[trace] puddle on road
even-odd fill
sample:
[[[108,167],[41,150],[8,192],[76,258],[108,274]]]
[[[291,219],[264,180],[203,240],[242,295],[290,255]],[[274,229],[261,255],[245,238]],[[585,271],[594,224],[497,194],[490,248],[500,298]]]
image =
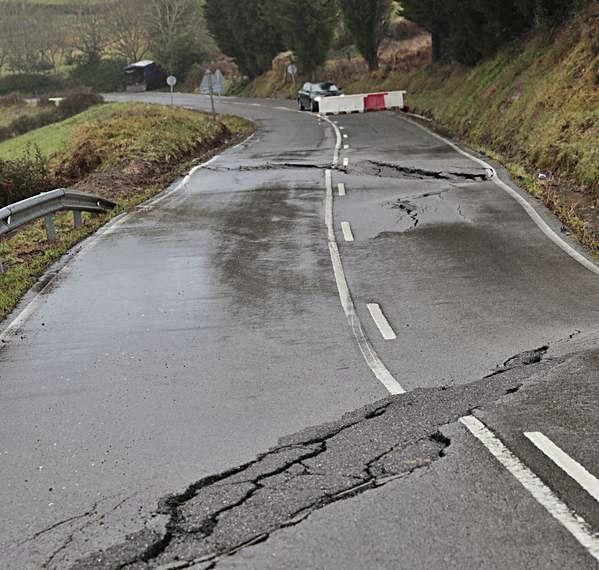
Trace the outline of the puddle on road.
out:
[[[320,211],[321,193],[319,189],[300,188],[292,189],[282,186],[262,186],[251,192],[241,194],[237,200],[226,208],[210,213],[217,217],[218,245],[214,253],[213,262],[223,283],[231,290],[239,311],[267,311],[273,315],[302,311],[304,303],[317,294],[330,293],[329,275],[321,271],[322,260],[328,255],[324,244]]]

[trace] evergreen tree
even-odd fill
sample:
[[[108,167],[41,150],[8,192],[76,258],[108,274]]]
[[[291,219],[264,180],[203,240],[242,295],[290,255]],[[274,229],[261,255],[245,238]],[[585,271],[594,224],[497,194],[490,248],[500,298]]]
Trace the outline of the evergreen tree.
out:
[[[378,49],[384,37],[385,30],[390,18],[392,5],[392,0],[339,0],[345,24],[347,28],[351,33],[358,49],[367,62],[370,70],[376,70],[379,66]]]
[[[337,9],[335,3],[330,0],[312,0],[307,4],[291,0],[275,0],[275,10],[274,21],[281,30],[286,47],[294,51],[299,69],[302,74],[311,74],[325,61],[327,53],[331,46],[335,30],[335,23],[337,15]]]
[[[474,65],[482,58],[493,53],[502,45],[531,28],[534,20],[526,3],[547,0],[402,0],[403,13],[405,17],[420,24],[432,34],[433,61],[454,61],[468,65]]]
[[[532,2],[534,6],[535,17],[537,25],[544,27],[549,27],[560,23],[572,16],[585,2],[582,0],[528,0],[529,3]]]
[[[253,79],[270,68],[275,55],[284,49],[280,31],[274,26],[272,14],[273,10],[272,1],[266,0],[245,0],[241,3],[236,0],[205,0],[204,12],[209,30],[221,51],[234,59],[242,74]]]

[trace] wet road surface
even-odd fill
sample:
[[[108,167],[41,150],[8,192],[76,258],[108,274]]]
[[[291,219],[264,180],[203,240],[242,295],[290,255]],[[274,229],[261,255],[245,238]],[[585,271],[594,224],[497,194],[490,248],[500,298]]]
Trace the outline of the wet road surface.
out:
[[[204,477],[246,462],[275,445],[282,435],[339,418],[343,413],[382,399],[388,393],[366,362],[341,306],[324,223],[325,171],[331,168],[336,135],[330,124],[310,114],[291,112],[288,102],[220,100],[222,111],[246,115],[257,123],[256,136],[195,172],[185,187],[125,221],[71,262],[0,354],[3,504],[7,514],[0,539],[4,567],[64,567],[91,553],[118,543],[153,517],[157,499]],[[334,229],[346,279],[365,338],[402,390],[427,389],[412,401],[394,399],[399,431],[384,429],[384,448],[404,433],[418,459],[403,457],[396,474],[427,466],[424,480],[395,480],[331,505],[243,554],[244,558],[217,563],[278,567],[364,567],[376,552],[379,568],[404,559],[404,567],[487,566],[527,567],[531,560],[543,560],[545,567],[592,567],[593,559],[456,420],[484,404],[483,420],[597,530],[596,502],[534,449],[522,433],[540,430],[598,474],[596,413],[596,357],[591,356],[599,326],[599,278],[550,242],[512,198],[488,181],[485,169],[393,113],[336,118],[343,137],[338,169],[332,171]],[[513,387],[509,379],[479,381],[516,353],[547,345],[551,356],[538,375],[549,383],[503,408],[498,398]],[[462,387],[477,381],[485,383],[474,403],[450,406]],[[278,528],[277,517],[265,511],[271,528],[252,528],[223,549]],[[358,432],[344,441],[344,451],[359,467]],[[207,109],[207,98],[180,95],[178,104]],[[439,534],[455,546],[451,558],[443,557]],[[533,521],[543,540],[532,530],[522,531],[522,521]],[[424,410],[406,420],[406,406]],[[534,374],[518,369],[534,387]],[[137,97],[160,102],[162,94]],[[449,450],[441,463],[438,445]],[[554,549],[542,551],[549,535]],[[498,556],[509,542],[509,558]],[[385,323],[395,338],[384,339]],[[334,459],[330,472],[343,473]],[[380,307],[378,323],[369,309]],[[562,356],[574,350],[587,356]],[[166,521],[154,516],[157,528]]]

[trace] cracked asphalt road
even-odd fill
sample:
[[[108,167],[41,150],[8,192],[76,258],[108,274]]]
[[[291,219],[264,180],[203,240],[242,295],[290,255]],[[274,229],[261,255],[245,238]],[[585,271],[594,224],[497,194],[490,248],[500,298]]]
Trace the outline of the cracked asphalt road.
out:
[[[73,565],[72,570],[132,568],[345,568],[518,567],[592,568],[592,561],[546,515],[542,525],[543,536],[538,536],[537,519],[544,517],[537,504],[516,486],[507,473],[494,473],[492,465],[478,457],[456,423],[460,417],[473,413],[487,419],[504,418],[539,398],[534,392],[562,390],[564,369],[570,371],[570,389],[582,392],[582,399],[598,397],[597,378],[599,349],[553,357],[542,363],[528,354],[486,378],[463,386],[415,390],[408,395],[390,397],[348,414],[340,420],[284,438],[278,446],[249,463],[194,483],[182,494],[165,497],[158,511],[169,518],[162,531],[146,529],[115,548],[95,553]],[[397,529],[390,542],[373,539],[363,542],[365,529],[389,527],[388,515],[395,512]],[[461,517],[461,541],[453,542],[450,555],[439,553],[437,533],[455,537],[455,517]],[[456,486],[456,477],[472,478],[473,471],[480,480],[488,476],[486,495],[478,485]],[[421,506],[406,507],[406,486],[427,497]],[[578,509],[596,526],[599,522],[598,512],[587,503]],[[460,513],[449,497],[455,495],[462,502],[467,492],[469,514]],[[405,529],[407,519],[422,526],[417,546],[411,544],[415,530]],[[518,422],[509,423],[501,431],[514,431]],[[491,529],[500,531],[500,537],[484,536]],[[450,448],[457,439],[459,452]],[[478,462],[476,469],[467,464]]]
[[[390,399],[363,359],[340,306],[323,219],[324,171],[331,166],[335,135],[327,122],[291,111],[284,102],[219,100],[222,110],[247,116],[257,123],[256,137],[195,172],[186,187],[128,220],[75,259],[0,354],[2,500],[9,523],[0,531],[0,565],[7,568],[236,567],[275,568],[594,567],[592,558],[457,421],[474,412],[575,511],[597,530],[596,502],[522,437],[525,430],[542,431],[597,475],[597,332],[599,328],[599,279],[550,243],[515,202],[490,183],[486,170],[393,113],[340,117],[348,167],[333,173],[333,185],[344,182],[348,194],[334,198],[335,234],[358,317],[377,354],[409,394]],[[366,307],[378,302],[398,338],[384,342]],[[207,109],[206,98],[180,95],[179,104]],[[340,221],[352,224],[354,242],[343,242]],[[165,101],[162,94],[137,96],[152,102]]]

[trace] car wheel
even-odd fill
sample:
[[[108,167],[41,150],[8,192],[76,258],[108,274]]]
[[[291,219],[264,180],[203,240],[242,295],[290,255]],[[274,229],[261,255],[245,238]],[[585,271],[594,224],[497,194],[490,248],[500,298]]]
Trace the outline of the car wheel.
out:
[[[298,106],[300,111],[304,111],[306,110],[301,99],[302,98],[298,98]]]
[[[311,107],[312,112],[319,112],[319,106],[318,102],[314,101],[313,100]]]

